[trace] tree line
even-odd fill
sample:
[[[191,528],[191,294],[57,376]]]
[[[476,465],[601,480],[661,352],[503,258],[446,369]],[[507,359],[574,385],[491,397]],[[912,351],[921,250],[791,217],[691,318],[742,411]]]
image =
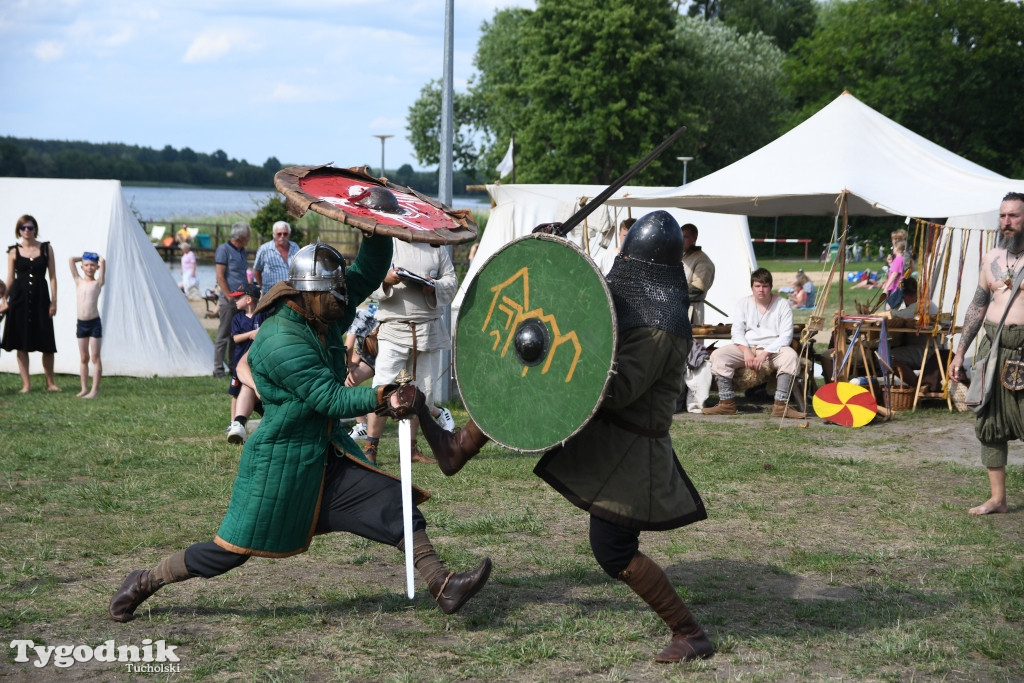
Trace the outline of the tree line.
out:
[[[276,157],[270,157],[260,166],[251,165],[244,159],[238,160],[219,149],[211,154],[196,152],[188,147],[178,150],[169,145],[160,150],[118,143],[97,143],[0,137],[0,176],[18,177],[113,179],[128,183],[183,185],[206,187],[272,190],[274,174],[284,166]],[[386,174],[389,180],[435,197],[438,190],[438,171],[416,171],[407,163]],[[461,171],[453,175],[453,187],[457,190],[478,182],[474,173]]]
[[[974,162],[1010,177],[1023,177],[1024,101],[1015,90],[1024,77],[1024,4],[995,0],[623,0],[537,0],[535,9],[500,9],[483,25],[475,56],[476,75],[454,100],[455,162],[492,181],[514,135],[516,182],[608,184],[682,124],[689,131],[633,181],[639,185],[680,185],[683,167],[677,156],[693,157],[687,167],[688,180],[699,178],[742,158],[798,125],[846,90],[871,107],[913,131]],[[410,138],[420,163],[437,164],[441,93],[439,81],[428,82],[409,112]],[[785,227],[780,235],[803,238]]]

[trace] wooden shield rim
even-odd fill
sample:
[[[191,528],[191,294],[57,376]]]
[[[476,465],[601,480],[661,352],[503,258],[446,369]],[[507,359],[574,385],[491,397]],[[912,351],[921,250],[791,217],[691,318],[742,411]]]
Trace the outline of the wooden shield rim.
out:
[[[475,240],[478,234],[478,228],[469,209],[453,209],[410,188],[392,183],[385,178],[377,178],[370,175],[368,167],[353,167],[346,169],[325,164],[317,166],[294,166],[279,170],[274,177],[275,188],[284,195],[286,207],[289,213],[298,218],[304,215],[309,210],[360,230],[369,236],[380,234],[407,242],[429,243],[436,246],[462,244]],[[399,226],[382,224],[369,217],[351,215],[342,209],[304,191],[300,185],[300,180],[314,175],[353,177],[365,183],[384,187],[395,193],[407,194],[442,211],[458,223],[459,227],[454,229],[441,228],[418,231]]]
[[[481,431],[491,440],[507,449],[522,453],[538,453],[547,451],[577,435],[596,415],[607,393],[609,383],[613,375],[616,361],[618,342],[618,333],[617,318],[611,293],[606,281],[598,266],[579,246],[572,242],[556,236],[545,234],[529,234],[511,240],[486,259],[469,286],[475,286],[475,279],[487,268],[488,264],[506,250],[518,243],[530,240],[538,240],[556,242],[575,251],[593,270],[597,275],[609,307],[612,339],[611,344],[611,355],[605,381],[592,409],[584,420],[569,434],[556,442],[540,448],[527,448],[507,443],[496,438],[475,419],[470,408],[463,398],[463,405],[470,417]],[[452,357],[452,364],[460,396],[464,396],[458,369],[458,329],[462,321],[463,311],[461,307],[456,321]]]

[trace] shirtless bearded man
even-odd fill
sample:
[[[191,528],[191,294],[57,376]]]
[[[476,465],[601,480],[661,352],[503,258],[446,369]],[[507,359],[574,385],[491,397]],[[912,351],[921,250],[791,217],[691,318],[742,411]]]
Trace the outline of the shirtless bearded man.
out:
[[[1007,358],[1024,343],[1024,297],[1014,295],[1011,287],[1014,276],[1024,265],[1024,194],[1013,192],[1004,196],[999,213],[1001,240],[999,246],[986,253],[981,264],[978,288],[966,313],[960,343],[949,369],[949,377],[955,381],[964,381],[963,365],[965,353],[983,326],[987,334],[975,358],[984,358],[989,354],[990,340],[995,334],[1004,311],[1012,298],[1001,335],[997,369],[1001,367]],[[990,499],[970,509],[969,513],[977,515],[1008,512],[1005,486],[1008,441],[1024,438],[1024,391],[1011,391],[996,382],[985,408],[977,417],[975,432],[980,443],[982,464],[987,467],[991,491]]]

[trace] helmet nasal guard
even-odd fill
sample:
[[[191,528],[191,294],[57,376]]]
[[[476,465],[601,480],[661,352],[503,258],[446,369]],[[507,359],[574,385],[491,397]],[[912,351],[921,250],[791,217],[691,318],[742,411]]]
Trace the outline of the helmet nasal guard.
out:
[[[291,260],[289,267],[289,283],[299,292],[331,292],[342,304],[347,304],[347,292],[345,278],[345,259],[335,248],[319,242],[301,248]]]

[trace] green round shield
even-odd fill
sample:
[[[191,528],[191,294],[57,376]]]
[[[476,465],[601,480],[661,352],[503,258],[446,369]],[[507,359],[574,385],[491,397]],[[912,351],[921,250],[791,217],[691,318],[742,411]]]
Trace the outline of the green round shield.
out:
[[[589,421],[601,403],[612,368],[616,345],[615,320],[611,296],[603,277],[589,258],[573,244],[561,238],[540,234],[527,236],[509,243],[485,262],[468,289],[457,318],[454,357],[455,373],[465,407],[482,432],[499,444],[518,451],[543,451],[571,437]]]

